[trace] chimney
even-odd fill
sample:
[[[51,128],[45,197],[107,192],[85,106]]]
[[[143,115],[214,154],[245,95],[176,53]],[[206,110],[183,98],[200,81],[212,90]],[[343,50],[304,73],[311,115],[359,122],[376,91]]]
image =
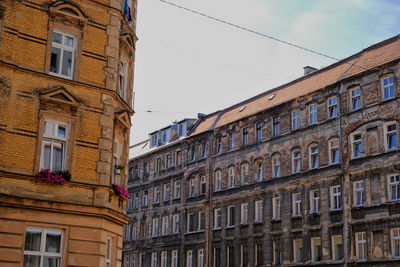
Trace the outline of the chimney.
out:
[[[310,66],[306,66],[302,68],[304,69],[304,75],[310,74],[311,73],[317,70],[316,68]]]
[[[206,116],[206,115],[202,113],[198,113],[197,115],[198,119],[200,119]]]

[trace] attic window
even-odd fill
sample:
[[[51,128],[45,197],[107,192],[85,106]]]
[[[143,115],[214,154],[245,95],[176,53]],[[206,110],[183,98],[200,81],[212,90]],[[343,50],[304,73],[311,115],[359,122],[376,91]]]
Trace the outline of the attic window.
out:
[[[240,108],[239,112],[241,112],[247,107],[245,106],[244,106]]]
[[[272,100],[275,96],[275,94],[273,94],[269,96],[268,100]]]

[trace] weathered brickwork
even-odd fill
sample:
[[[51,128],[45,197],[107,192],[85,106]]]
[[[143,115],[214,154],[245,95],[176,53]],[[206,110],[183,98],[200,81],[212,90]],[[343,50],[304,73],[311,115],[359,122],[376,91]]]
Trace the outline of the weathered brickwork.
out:
[[[127,206],[130,222],[125,229],[124,244],[124,263],[158,266],[166,261],[166,266],[394,266],[400,265],[399,237],[400,179],[399,133],[400,105],[400,48],[397,36],[373,46],[345,60],[324,69],[316,71],[290,83],[218,112],[200,118],[185,138],[133,156],[130,162],[129,190],[132,197]],[[183,152],[183,163],[177,166],[175,156],[178,150]],[[180,196],[175,198],[175,181],[180,181]],[[174,229],[174,215],[179,215],[178,230]],[[172,165],[167,167],[167,154],[172,155]],[[161,161],[161,171],[157,165],[158,157]],[[164,190],[166,183],[170,188],[169,192]],[[168,219],[168,231],[163,229]],[[169,201],[162,201],[169,194]]]
[[[55,266],[121,266],[123,226],[128,220],[125,209],[126,203],[113,191],[112,184],[127,185],[127,176],[130,118],[133,114],[132,102],[135,43],[136,0],[127,1],[131,6],[133,20],[129,22],[123,8],[125,0],[98,0],[56,1],[38,0],[28,1],[0,0],[0,226],[0,266],[33,266],[36,259],[43,260],[43,266],[47,266],[44,257],[44,248],[29,248],[29,235],[34,231],[39,231],[43,234],[53,230],[61,234],[60,249],[50,256],[57,258]],[[67,170],[72,176],[64,186],[38,182],[36,176],[40,169]],[[41,250],[39,256],[28,256],[33,252]],[[109,27],[115,29],[111,37],[108,31]],[[112,56],[107,53],[107,49],[115,51]],[[117,173],[115,166],[124,170]],[[120,62],[127,63],[122,68]]]

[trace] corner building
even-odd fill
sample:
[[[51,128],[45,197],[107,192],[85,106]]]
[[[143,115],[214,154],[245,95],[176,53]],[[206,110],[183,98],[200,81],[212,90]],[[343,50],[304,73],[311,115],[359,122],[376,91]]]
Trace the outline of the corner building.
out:
[[[121,266],[123,226],[129,221],[126,215],[126,201],[115,194],[111,184],[126,185],[127,181],[130,118],[133,114],[133,79],[135,47],[136,0],[100,0],[54,1],[34,0],[28,1],[0,0],[0,233],[0,266]],[[36,176],[42,169],[69,172],[70,178],[65,185],[38,182]]]
[[[400,161],[399,146],[400,46],[399,35],[364,49],[356,54],[320,70],[306,68],[307,74],[293,81],[230,107],[205,116],[200,116],[184,137],[163,140],[165,128],[150,135],[150,140],[132,147],[130,164],[129,189],[132,197],[127,207],[130,220],[124,235],[124,263],[130,266],[242,267],[269,266],[400,266]],[[135,259],[135,265],[127,260]]]

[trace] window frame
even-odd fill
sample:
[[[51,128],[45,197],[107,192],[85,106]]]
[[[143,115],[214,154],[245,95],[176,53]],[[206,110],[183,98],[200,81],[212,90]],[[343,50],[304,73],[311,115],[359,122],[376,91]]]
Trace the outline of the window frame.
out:
[[[274,178],[278,178],[282,176],[281,170],[282,172],[281,163],[281,155],[278,153],[274,153],[272,157],[272,177]]]
[[[258,142],[262,141],[263,137],[262,131],[263,125],[263,123],[262,122],[258,122],[258,124],[257,122],[255,126],[256,130],[256,142]]]
[[[163,201],[165,202],[170,200],[170,191],[171,191],[170,187],[170,183],[165,183],[163,186]]]
[[[273,197],[272,200],[272,208],[273,206],[272,213],[272,219],[275,220],[281,220],[281,197]]]
[[[317,103],[312,103],[314,104],[310,104],[308,109],[309,113],[309,125],[314,125],[318,123],[318,107]]]
[[[241,185],[247,185],[249,182],[249,164],[247,163],[242,163],[241,166]]]
[[[381,82],[382,100],[384,101],[389,100],[395,98],[396,94],[396,90],[395,83],[394,75],[392,74],[387,74],[380,78]],[[392,87],[393,91],[393,95],[386,97],[385,90],[388,87]],[[392,82],[387,85],[385,85],[385,80],[387,80],[388,79],[392,79]]]
[[[234,166],[230,166],[229,168],[228,166],[228,178],[229,188],[234,188],[236,183],[235,178],[235,168]],[[233,184],[232,182],[233,180]]]
[[[244,127],[242,131],[242,140],[243,146],[245,146],[249,144],[249,129],[248,127]]]
[[[245,203],[241,203],[241,210],[240,208],[241,216],[240,221],[241,225],[247,225],[248,223],[248,204],[247,202]]]
[[[361,181],[357,181],[353,182],[353,205],[357,207],[361,207],[365,205],[364,200],[365,184],[364,180],[359,180]],[[357,186],[361,184],[362,184],[362,188]],[[361,198],[358,197],[360,196]]]
[[[179,255],[178,250],[172,250],[171,255],[171,267],[178,267],[179,257]]]
[[[340,142],[339,138],[337,138],[335,137],[328,140],[329,158],[329,164],[331,165],[335,164],[340,163],[340,151],[339,149],[340,145],[339,141]],[[335,152],[336,150],[338,154],[337,157],[337,161],[333,161],[333,153],[331,152]],[[333,144],[336,140],[338,143],[337,147],[336,145],[335,147]]]
[[[204,264],[204,257],[205,259],[204,255],[205,256],[204,250],[205,249],[201,248],[199,250],[198,248],[197,255],[198,253],[197,257],[198,255],[197,263],[197,267],[202,267],[206,266]]]
[[[48,66],[47,70],[48,74],[54,76],[70,80],[76,80],[77,78],[75,74],[77,70],[77,65],[78,43],[80,42],[79,35],[76,31],[72,30],[69,31],[61,29],[60,27],[54,27],[48,30],[52,32],[50,38],[48,41]],[[71,75],[69,76],[61,74],[62,69],[61,68],[63,55],[63,51],[72,52]],[[53,72],[51,70],[51,56],[53,47],[57,48],[61,50],[59,62],[59,73]],[[62,35],[62,41],[63,43],[65,36],[74,39],[74,44],[72,48],[68,47],[63,44],[54,43],[53,39],[54,33]]]
[[[292,196],[292,217],[300,217],[302,216],[301,205],[301,193],[293,193]],[[298,198],[299,196],[299,200]]]
[[[181,190],[181,182],[180,180],[176,180],[175,182],[174,180],[174,199],[178,199],[180,198]]]
[[[385,123],[383,129],[384,127],[384,143],[385,151],[392,151],[397,149],[399,141],[398,126],[397,122],[387,122],[389,123]],[[389,136],[395,136],[396,146],[392,148],[389,147]],[[395,125],[396,129],[391,131],[388,130],[389,127]]]
[[[311,240],[311,262],[316,263],[318,263],[322,261],[322,250],[321,237],[312,237]],[[316,240],[318,240],[319,246],[318,253],[321,258],[320,260],[315,260],[315,259],[317,255],[315,255],[315,249],[317,249],[315,244]]]
[[[172,220],[173,218],[172,234],[177,234],[181,231],[179,231],[180,226],[179,221],[180,223],[180,215],[179,213],[177,214],[173,214]]]
[[[272,119],[273,124],[272,131],[273,131],[272,134],[274,137],[279,136],[280,136],[280,117],[278,116],[274,116]]]
[[[400,259],[400,252],[400,248],[399,249],[397,252],[396,249],[396,244],[395,246],[396,241],[400,243],[400,233],[400,228],[393,228],[390,230],[391,238],[392,256],[395,259]],[[397,235],[395,235],[395,232],[397,232]],[[400,247],[400,246],[400,244],[399,245],[398,247]]]
[[[350,111],[354,111],[358,110],[362,108],[362,97],[361,87],[358,86],[350,89],[349,90],[349,94],[350,102],[349,100],[350,106]],[[359,106],[355,106],[355,103],[358,103],[353,101],[357,99],[359,99],[358,104],[359,102]],[[353,91],[354,92],[357,91],[358,91],[358,93],[357,95],[353,95]]]
[[[298,109],[292,112],[292,130],[296,130],[300,128],[300,110]]]
[[[186,267],[193,267],[193,250],[187,250],[186,253]]]
[[[317,189],[310,191],[310,213],[313,214],[318,214],[320,213],[319,208],[319,200],[320,202],[319,190]],[[317,193],[317,197],[316,198],[314,193]]]
[[[301,163],[302,159],[301,154],[301,150],[299,149],[294,149],[292,152],[292,174],[300,173],[301,171],[302,164]],[[295,155],[298,154],[298,157]]]
[[[332,247],[332,260],[338,262],[343,261],[344,254],[343,249],[343,236],[341,235],[334,235],[331,237]],[[340,253],[341,253],[341,259],[336,259],[336,242],[335,244],[336,239],[338,240],[340,238],[342,249]]]
[[[303,244],[303,240],[300,238],[296,238],[298,239],[293,239],[293,261],[296,263],[303,263],[304,259],[303,254],[302,256]],[[296,251],[299,249],[300,249],[300,252]],[[298,260],[298,257],[300,257],[300,260]],[[299,243],[300,241],[300,245],[299,247]]]
[[[317,144],[313,144],[309,146],[309,168],[310,170],[314,169],[318,169],[319,167],[319,145]],[[314,148],[316,148],[317,149],[315,153]],[[313,160],[316,159],[315,161]]]
[[[231,205],[227,207],[227,227],[234,227],[235,225],[235,206],[233,205]]]
[[[161,235],[163,236],[167,236],[169,233],[169,216],[163,216],[162,219],[162,224]]]
[[[220,170],[216,170],[215,173],[215,191],[221,191],[222,189],[222,171]]]
[[[161,195],[160,186],[155,186],[154,189],[154,198],[153,202],[156,204],[160,203]]]
[[[167,262],[168,255],[168,252],[166,251],[162,251],[161,254],[161,266],[159,267],[167,267],[168,260]]]
[[[388,192],[389,202],[395,202],[400,200],[400,175],[398,174],[392,173],[387,176],[388,182]],[[392,187],[396,186],[394,187],[396,187],[395,191],[397,195],[396,198],[394,198],[392,193],[393,193]],[[395,178],[395,181],[393,182],[392,183],[392,178]]]
[[[263,222],[263,200],[256,200],[255,203],[254,208],[255,206],[255,218],[254,216],[255,222],[259,223]]]
[[[362,134],[360,131],[356,131],[358,132],[355,132],[350,135],[351,147],[351,157],[352,159],[359,158],[363,157],[363,141]],[[356,147],[357,149],[358,145],[360,145],[361,151],[359,155],[357,151],[356,153]],[[360,136],[360,139],[355,139],[356,136]],[[358,152],[358,149],[357,150]]]
[[[332,96],[327,99],[327,105],[328,115],[328,119],[332,119],[338,117],[339,112],[338,111],[338,105],[337,96]],[[331,110],[334,110],[335,112],[335,114],[334,115],[330,114],[332,113]],[[334,98],[335,102],[333,103],[331,103],[331,99],[332,101]]]
[[[155,218],[153,218],[152,221],[152,238],[158,237],[159,235],[158,236],[159,226],[159,218],[157,217]]]
[[[356,256],[358,261],[365,261],[367,260],[368,252],[367,247],[366,232],[356,232],[355,235],[355,246]],[[363,255],[360,255],[360,247],[361,245],[361,250]],[[361,234],[361,238],[360,240],[360,236]]]
[[[334,211],[338,210],[342,210],[341,196],[342,192],[341,187],[340,185],[330,186],[330,210]],[[338,206],[336,207],[335,208],[335,203]],[[339,189],[335,191],[335,189]]]
[[[221,208],[214,208],[214,228],[213,228],[214,230],[221,229],[222,225],[222,212]]]

